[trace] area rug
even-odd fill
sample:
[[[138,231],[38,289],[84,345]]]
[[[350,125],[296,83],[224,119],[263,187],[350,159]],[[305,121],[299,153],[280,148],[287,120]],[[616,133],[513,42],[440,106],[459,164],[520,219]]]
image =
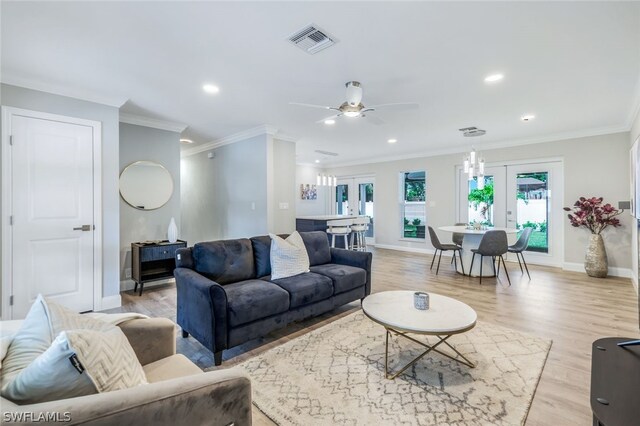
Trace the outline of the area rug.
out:
[[[480,322],[469,332],[451,337],[449,342],[476,364],[476,368],[469,368],[436,353],[429,354],[397,378],[390,381],[384,377],[384,328],[365,317],[361,310],[284,344],[238,365],[251,377],[255,406],[276,423],[282,425],[517,425],[524,423],[552,342],[493,324]],[[390,368],[404,365],[424,349],[405,338],[394,337],[390,349]]]

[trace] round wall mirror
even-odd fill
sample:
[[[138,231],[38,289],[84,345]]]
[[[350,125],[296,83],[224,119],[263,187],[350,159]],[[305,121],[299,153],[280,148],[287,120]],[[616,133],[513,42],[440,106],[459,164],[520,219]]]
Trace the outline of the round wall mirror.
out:
[[[173,192],[174,183],[170,173],[163,165],[150,161],[137,161],[126,167],[121,173],[119,182],[120,186],[120,193],[124,201],[136,209],[145,210],[152,210],[160,208],[168,202]]]

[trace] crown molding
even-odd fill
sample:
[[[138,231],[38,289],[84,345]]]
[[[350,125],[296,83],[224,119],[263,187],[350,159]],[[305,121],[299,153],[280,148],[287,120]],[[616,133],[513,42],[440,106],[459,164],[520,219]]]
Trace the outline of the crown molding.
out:
[[[121,112],[119,113],[119,122],[135,125],[159,129],[174,132],[181,133],[188,127],[186,124],[157,119]]]
[[[119,108],[127,102],[129,98],[105,95],[89,91],[71,89],[63,86],[39,82],[23,78],[7,76],[5,72],[0,81],[5,84],[38,91],[85,101]]]
[[[263,135],[267,135],[280,140],[296,142],[296,140],[289,136],[278,133],[279,129],[274,126],[265,124],[258,126],[236,133],[224,137],[220,139],[215,140],[190,148],[185,149],[181,151],[181,157],[185,157],[197,154],[202,152],[211,150],[258,136]]]
[[[628,132],[630,127],[625,124],[620,126],[612,126],[590,129],[582,131],[563,132],[541,137],[491,142],[482,144],[474,142],[473,146],[478,150],[485,150],[507,148],[535,144],[589,137]],[[324,165],[325,168],[332,168],[353,166],[366,164],[379,163],[438,156],[463,153],[467,151],[468,145],[442,149],[418,152],[412,154],[408,154],[395,156],[372,157],[354,161],[338,162],[332,162]]]

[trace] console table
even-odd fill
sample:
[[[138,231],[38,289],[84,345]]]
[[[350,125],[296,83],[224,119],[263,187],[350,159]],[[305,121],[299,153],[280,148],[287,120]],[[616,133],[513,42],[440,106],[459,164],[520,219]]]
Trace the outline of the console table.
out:
[[[137,291],[138,284],[140,287],[139,295],[142,295],[144,283],[173,277],[173,272],[175,268],[175,254],[178,249],[187,247],[187,241],[178,240],[174,243],[165,240],[157,242],[136,242],[131,244],[132,250],[132,279],[135,281],[134,292]]]
[[[634,338],[605,338],[594,341],[592,347],[591,392],[590,399],[593,415],[593,426],[624,426],[640,424],[640,406],[638,399],[638,391],[640,387],[640,346],[619,347],[616,343],[632,340]]]

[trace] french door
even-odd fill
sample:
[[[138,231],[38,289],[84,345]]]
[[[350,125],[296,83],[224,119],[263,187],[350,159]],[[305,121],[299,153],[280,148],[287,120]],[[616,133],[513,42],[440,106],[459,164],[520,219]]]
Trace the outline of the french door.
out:
[[[561,266],[563,259],[563,225],[562,194],[563,182],[562,163],[558,161],[497,166],[485,168],[485,187],[481,190],[477,188],[477,177],[470,181],[460,169],[459,176],[459,207],[458,218],[461,223],[481,222],[490,226],[514,228],[519,229],[518,236],[527,227],[533,228],[526,254],[528,262],[556,266]]]
[[[375,177],[358,177],[356,178],[341,178],[337,180],[337,184],[335,190],[332,210],[333,214],[342,215],[368,216],[371,221],[366,236],[368,244],[373,244],[375,240],[374,199]]]

